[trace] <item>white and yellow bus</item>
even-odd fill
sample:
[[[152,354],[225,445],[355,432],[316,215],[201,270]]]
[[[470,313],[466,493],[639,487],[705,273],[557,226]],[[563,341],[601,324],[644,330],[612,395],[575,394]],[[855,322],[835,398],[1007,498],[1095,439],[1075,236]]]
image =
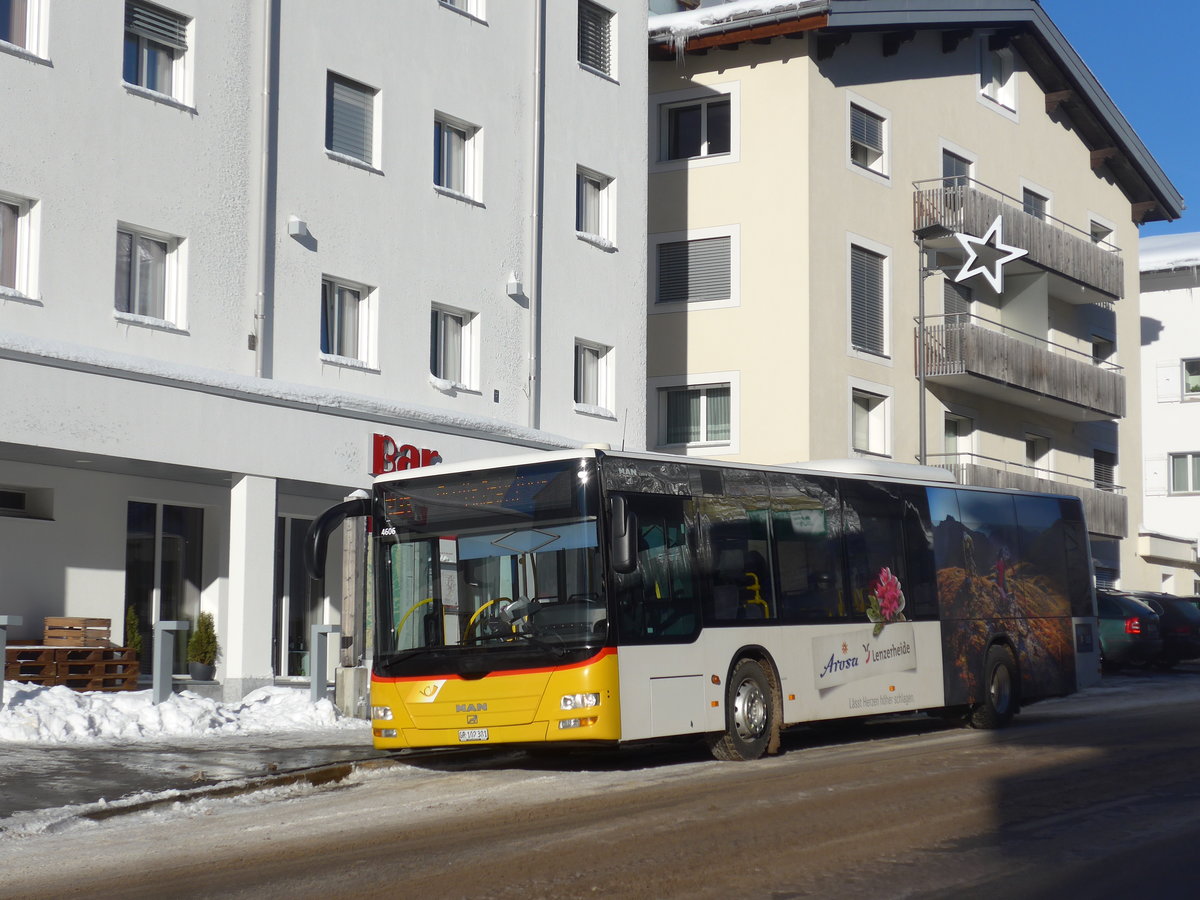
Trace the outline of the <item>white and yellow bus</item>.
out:
[[[1074,497],[963,487],[920,467],[852,471],[756,466],[590,449],[417,469],[379,477],[370,498],[334,506],[310,530],[309,565],[320,570],[327,536],[347,515],[370,517],[374,584],[371,700],[374,743],[380,749],[477,745],[607,745],[691,735],[706,739],[719,759],[753,759],[777,749],[781,728],[800,723],[918,710],[956,716],[978,727],[1005,726],[1023,703],[1071,692],[1098,679],[1099,657],[1089,545],[1080,502]]]

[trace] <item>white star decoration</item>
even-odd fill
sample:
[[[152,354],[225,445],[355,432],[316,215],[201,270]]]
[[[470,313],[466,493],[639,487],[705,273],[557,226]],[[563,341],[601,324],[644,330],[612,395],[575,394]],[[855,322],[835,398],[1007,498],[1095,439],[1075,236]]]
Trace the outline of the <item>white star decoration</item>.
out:
[[[955,237],[969,256],[955,279],[956,282],[961,282],[977,274],[983,275],[997,294],[1003,293],[1003,265],[1028,254],[1027,250],[1002,243],[1002,219],[998,215],[981,239],[962,233],[956,233]],[[978,248],[990,245],[999,255],[990,266],[980,261]]]

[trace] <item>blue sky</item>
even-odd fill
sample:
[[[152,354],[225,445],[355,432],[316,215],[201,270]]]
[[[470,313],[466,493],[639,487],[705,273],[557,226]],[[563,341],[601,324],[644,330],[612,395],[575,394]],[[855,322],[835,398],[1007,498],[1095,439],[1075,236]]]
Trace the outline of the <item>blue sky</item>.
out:
[[[1041,0],[1041,5],[1095,75],[1179,191],[1183,194],[1187,209],[1182,218],[1172,223],[1155,222],[1142,227],[1141,236],[1200,231],[1200,168],[1196,164],[1196,148],[1200,142],[1200,64],[1200,2],[1192,0]]]

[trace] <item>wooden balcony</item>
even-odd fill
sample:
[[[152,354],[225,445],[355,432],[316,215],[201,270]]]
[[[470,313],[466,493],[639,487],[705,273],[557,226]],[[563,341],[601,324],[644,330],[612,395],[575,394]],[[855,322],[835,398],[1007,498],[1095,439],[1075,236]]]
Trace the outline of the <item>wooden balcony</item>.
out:
[[[1126,414],[1125,378],[1119,365],[1095,361],[1089,356],[974,315],[927,317],[921,341],[927,381],[946,384],[979,395],[992,397],[1018,406],[1044,411],[1073,422],[1123,418]]]
[[[1080,497],[1082,501],[1086,524],[1090,534],[1119,539],[1128,536],[1128,502],[1122,487],[1114,485],[1098,486],[1093,482],[1060,473],[1041,470],[973,454],[930,456],[929,463],[949,469],[959,483],[974,486],[1007,488]]]
[[[939,179],[916,183],[914,197],[914,232],[922,236],[939,236],[947,248],[953,247],[952,233],[963,233],[981,238],[998,216],[1002,219],[1004,242],[1029,251],[1022,261],[1031,263],[1103,295],[1099,298],[1084,294],[1080,298],[1081,303],[1105,298],[1119,299],[1124,293],[1124,267],[1119,248],[1104,241],[1095,242],[1090,234],[1049,216],[1040,217],[1025,213],[1022,202],[970,179]]]

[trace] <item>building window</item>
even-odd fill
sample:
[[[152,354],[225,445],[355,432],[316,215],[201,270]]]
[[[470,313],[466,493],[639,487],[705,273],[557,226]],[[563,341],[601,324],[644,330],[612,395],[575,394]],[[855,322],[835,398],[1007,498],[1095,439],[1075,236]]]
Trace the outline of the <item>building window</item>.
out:
[[[115,292],[115,308],[117,312],[178,324],[176,258],[179,239],[122,227],[117,232]]]
[[[31,297],[36,292],[32,283],[34,268],[31,261],[32,255],[31,213],[33,206],[32,201],[0,195],[0,293],[8,293]]]
[[[287,677],[304,677],[313,675],[309,668],[311,626],[324,622],[325,589],[324,578],[312,584],[304,566],[304,543],[311,521],[304,519],[281,516],[276,519],[275,569],[273,637],[277,655],[274,670],[279,675]]]
[[[437,0],[442,5],[455,9],[479,19],[484,19],[484,0]]]
[[[578,0],[578,63],[607,76],[612,76],[612,30],[614,15],[611,11],[589,0]]]
[[[1043,220],[1047,217],[1048,197],[1028,188],[1023,188],[1023,206],[1025,213],[1039,219]]]
[[[1116,589],[1119,579],[1119,570],[1115,568],[1101,566],[1097,565],[1094,569],[1096,587],[1102,589]]]
[[[985,38],[981,43],[980,92],[986,99],[1009,111],[1016,111],[1016,101],[1015,58],[1012,50],[1007,47],[994,47],[995,38]]]
[[[1200,493],[1200,453],[1170,454],[1170,485],[1169,490],[1170,494]]]
[[[1050,472],[1050,441],[1048,437],[1034,434],[1025,434],[1025,463],[1035,476],[1048,476]]]
[[[719,95],[714,97],[674,104],[663,104],[660,124],[662,143],[660,150],[660,159],[667,160],[695,159],[729,154],[731,150],[731,98],[727,95]]]
[[[374,109],[377,91],[364,85],[328,72],[327,83],[326,148],[332,153],[362,162],[369,166],[374,165],[375,151]]]
[[[605,346],[582,341],[575,341],[574,400],[575,404],[607,410],[612,408],[609,398],[609,360],[611,348]]]
[[[576,187],[576,231],[581,235],[608,243],[612,241],[611,214],[611,191],[612,179],[593,171],[581,168],[577,170]]]
[[[717,301],[728,300],[732,297],[731,257],[732,238],[726,235],[692,240],[661,242],[656,245],[656,303]]]
[[[855,165],[882,175],[886,175],[886,119],[855,104],[850,104],[850,159]]]
[[[659,389],[660,446],[699,446],[729,443],[731,438],[731,392],[729,384],[694,385]]]
[[[1200,399],[1200,359],[1184,359],[1182,363],[1182,375],[1183,397]]]
[[[946,324],[965,324],[969,322],[973,300],[973,292],[970,286],[959,282],[955,282],[951,277],[946,277],[943,282],[943,308]]]
[[[439,116],[434,122],[434,184],[445,190],[468,197],[475,197],[475,149],[477,128],[461,121]]]
[[[888,456],[887,428],[888,397],[857,389],[852,391],[852,447],[855,452],[877,456]]]
[[[154,623],[163,620],[194,620],[200,610],[200,599],[203,582],[203,509],[149,502],[131,501],[127,503],[127,536],[125,574],[125,609],[133,608],[138,615],[144,647],[152,647]],[[182,674],[187,672],[186,632],[175,634],[174,674]],[[152,653],[145,653],[141,660],[142,672],[152,671]]]
[[[1093,453],[1094,487],[1100,490],[1113,492],[1116,485],[1116,475],[1117,457],[1116,453],[1110,451],[1095,449]]]
[[[326,355],[367,362],[369,357],[369,289],[364,286],[331,278],[323,278],[321,292],[320,331],[320,352]]]
[[[29,23],[30,19],[29,0],[0,0],[0,41],[21,47],[30,50],[29,33]],[[38,0],[32,0],[35,4]]]
[[[1115,357],[1115,343],[1113,340],[1095,335],[1092,335],[1091,339],[1092,351],[1092,356],[1094,364],[1099,365],[1109,362]]]
[[[958,457],[970,455],[973,430],[973,419],[956,414],[946,413],[944,423],[944,450],[949,464],[967,462]]]
[[[434,305],[431,310],[430,353],[430,374],[458,389],[475,389],[474,314],[464,310]]]
[[[127,0],[125,8],[123,79],[127,82],[180,100],[180,64],[187,50],[187,19],[164,8],[146,3]]]
[[[964,187],[968,185],[971,177],[972,167],[972,162],[964,157],[943,148],[942,153],[942,174],[944,187]]]
[[[1109,250],[1116,250],[1116,248],[1109,240],[1114,230],[1111,226],[1105,223],[1092,219],[1090,222],[1090,235],[1093,243],[1100,245]]]
[[[854,349],[877,355],[886,355],[886,307],[885,256],[856,245],[850,245],[851,345]]]

